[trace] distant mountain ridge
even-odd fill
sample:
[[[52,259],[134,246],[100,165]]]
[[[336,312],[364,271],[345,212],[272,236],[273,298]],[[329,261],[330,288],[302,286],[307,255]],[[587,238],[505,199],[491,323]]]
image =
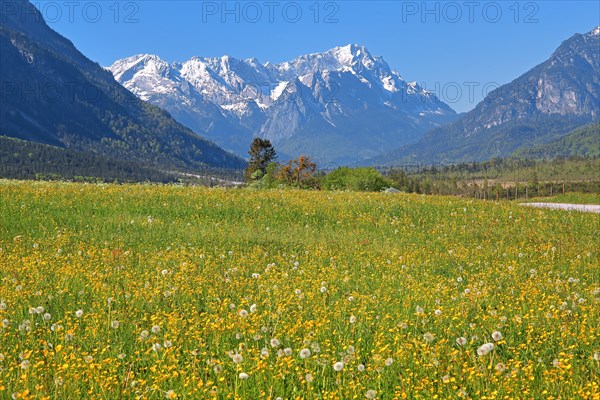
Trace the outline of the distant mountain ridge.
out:
[[[512,82],[493,91],[471,111],[462,116],[458,121],[427,133],[419,142],[405,146],[371,159],[366,163],[383,165],[387,164],[480,161],[511,155],[517,148],[541,145],[559,138],[577,127],[600,120],[600,26],[585,34],[576,34],[561,44],[548,60],[535,67]]]
[[[28,0],[12,0],[16,12],[3,13],[0,23],[0,86],[3,91],[0,106],[0,135],[68,148],[78,151],[98,154],[117,160],[133,161],[167,169],[173,168],[192,169],[208,166],[230,168],[243,166],[245,162],[204,139],[175,121],[164,111],[137,98],[115,81],[111,73],[87,58],[76,49],[71,42],[48,27],[39,11]]]
[[[176,119],[195,130],[204,132],[218,144],[241,155],[245,154],[252,138],[257,136],[271,140],[281,154],[293,156],[306,153],[322,163],[332,162],[347,163],[371,157],[399,143],[412,143],[428,130],[454,120],[457,114],[438,98],[415,83],[408,83],[381,58],[374,56],[363,46],[348,45],[323,52],[301,56],[291,61],[277,64],[262,64],[255,59],[240,60],[227,56],[216,58],[195,57],[183,63],[168,63],[153,55],[139,55],[116,61],[110,68],[117,80],[139,97],[168,110]]]

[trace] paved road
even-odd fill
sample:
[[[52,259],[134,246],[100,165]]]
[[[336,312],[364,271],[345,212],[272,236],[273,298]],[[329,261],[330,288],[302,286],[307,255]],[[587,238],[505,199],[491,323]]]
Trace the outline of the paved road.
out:
[[[600,205],[588,205],[578,204],[556,203],[521,203],[522,205],[540,208],[558,209],[572,211],[576,211],[596,213],[600,213]]]

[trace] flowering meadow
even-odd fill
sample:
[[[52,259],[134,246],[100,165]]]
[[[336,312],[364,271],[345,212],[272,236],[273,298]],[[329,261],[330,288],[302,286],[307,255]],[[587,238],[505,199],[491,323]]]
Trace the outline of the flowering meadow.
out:
[[[600,399],[600,215],[527,208],[514,203],[467,200],[432,196],[278,190],[222,189],[143,185],[97,185],[0,181],[0,399],[352,399],[453,398]]]

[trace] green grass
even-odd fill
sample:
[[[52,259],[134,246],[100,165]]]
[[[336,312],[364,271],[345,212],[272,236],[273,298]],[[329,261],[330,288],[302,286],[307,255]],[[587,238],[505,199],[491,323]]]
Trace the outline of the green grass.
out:
[[[530,209],[513,202],[485,202],[451,197],[281,190],[210,189],[193,187],[148,185],[104,185],[0,181],[0,321],[0,394],[0,398],[146,398],[331,399],[364,398],[373,389],[378,399],[411,398],[598,398],[600,378],[600,261],[597,234],[600,215]],[[489,354],[478,356],[477,349],[488,341],[496,344]],[[337,373],[332,365],[343,360],[344,369]],[[303,348],[312,352],[305,360],[298,355]],[[232,358],[237,352],[244,359],[237,365]],[[467,339],[464,347],[456,344],[458,336]],[[494,331],[502,332],[502,340],[491,338]],[[271,346],[274,337],[282,344]]]
[[[538,202],[559,203],[582,204],[600,205],[600,194],[580,193],[567,193],[565,194],[561,194],[550,197],[531,198],[525,201],[528,202]]]

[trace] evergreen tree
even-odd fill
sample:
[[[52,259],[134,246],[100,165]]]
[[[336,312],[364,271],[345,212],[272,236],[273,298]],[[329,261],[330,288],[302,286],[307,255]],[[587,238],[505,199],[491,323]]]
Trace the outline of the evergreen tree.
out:
[[[245,178],[249,181],[253,180],[255,176],[259,178],[266,174],[268,165],[277,158],[276,152],[270,141],[266,139],[255,138],[251,144],[249,152],[250,158],[248,165],[245,171]],[[256,174],[257,170],[261,172],[260,174]]]

